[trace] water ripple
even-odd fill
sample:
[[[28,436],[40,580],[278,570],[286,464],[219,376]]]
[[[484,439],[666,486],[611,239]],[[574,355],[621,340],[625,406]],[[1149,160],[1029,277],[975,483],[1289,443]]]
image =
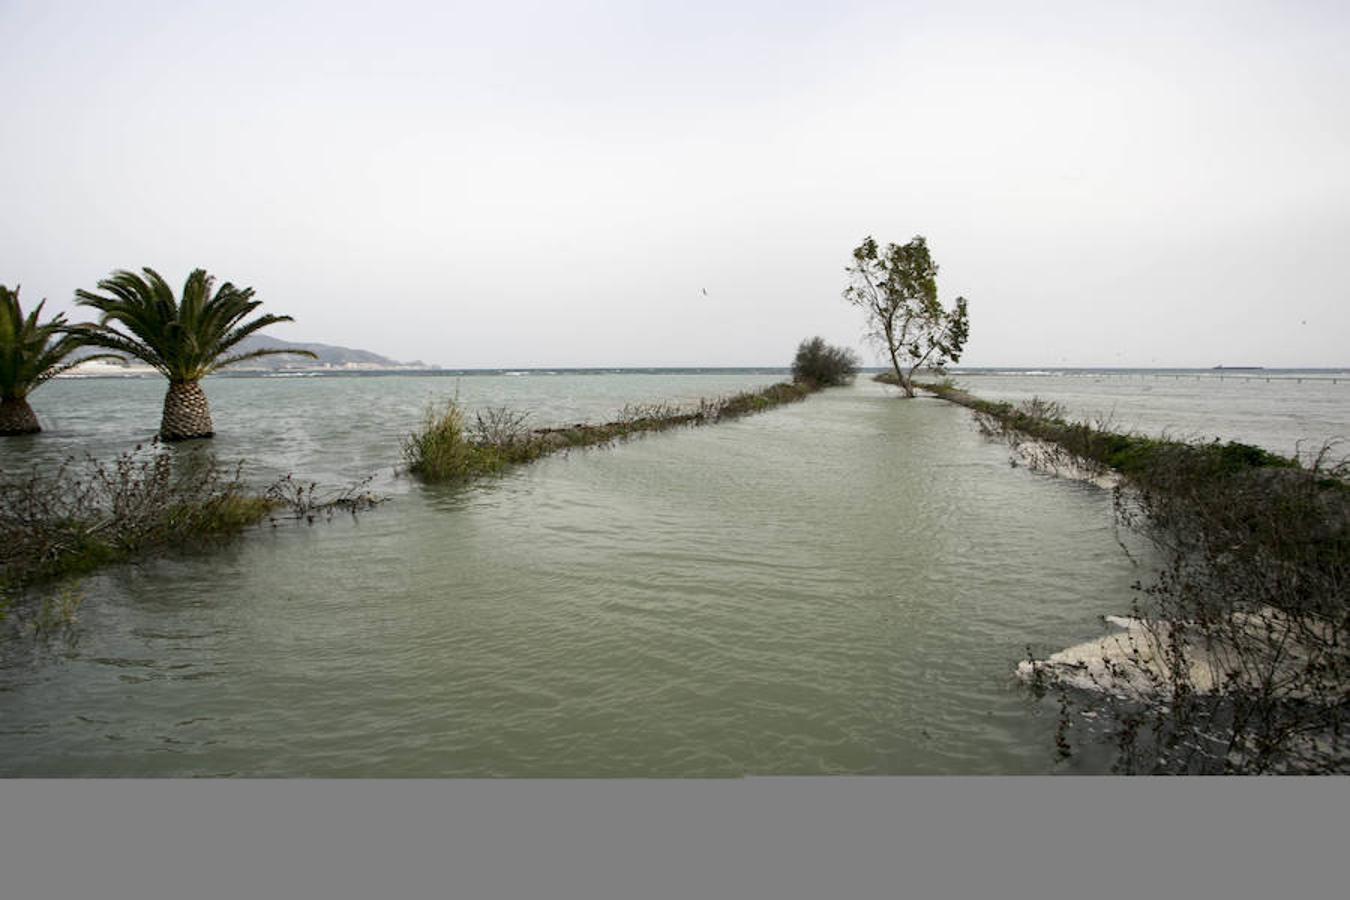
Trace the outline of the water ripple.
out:
[[[0,775],[625,777],[848,773],[1046,771],[1053,765],[1052,722],[1033,716],[1007,676],[1029,642],[1062,645],[1126,602],[1135,573],[1113,542],[1109,496],[1051,486],[1007,465],[1005,452],[972,432],[964,411],[938,403],[893,401],[876,385],[862,384],[734,423],[649,436],[614,448],[560,456],[472,489],[430,488],[402,479],[394,501],[355,522],[255,532],[222,554],[174,559],[90,579],[78,646],[68,658],[0,671]],[[444,379],[252,379],[210,384],[224,456],[256,456],[263,468],[330,480],[394,465],[398,435],[415,424],[426,401],[449,387]],[[719,392],[711,382],[631,376],[464,379],[473,401],[529,400],[542,423],[605,418],[625,402]],[[124,414],[154,418],[162,388],[129,386],[125,400],[105,386],[55,387],[72,406],[71,434]],[[109,426],[92,442],[112,451],[122,437]],[[332,409],[357,410],[361,419],[333,421]],[[251,422],[233,405],[247,397]]]

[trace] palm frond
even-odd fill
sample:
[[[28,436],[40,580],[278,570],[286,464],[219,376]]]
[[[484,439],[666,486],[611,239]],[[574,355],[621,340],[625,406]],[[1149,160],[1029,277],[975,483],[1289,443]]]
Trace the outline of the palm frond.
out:
[[[91,361],[100,360],[113,360],[125,362],[125,357],[110,353],[100,353],[82,357],[77,360],[64,362],[49,368],[40,375],[35,385],[43,383],[58,375]]]
[[[178,301],[166,282],[155,270],[145,267],[140,275],[119,269],[97,284],[103,294],[86,291],[75,292],[80,303],[101,311],[100,324],[82,329],[79,334],[89,343],[137,356],[175,381],[195,381],[227,365],[262,354],[226,355],[239,341],[262,328],[278,322],[291,321],[289,316],[264,315],[249,322],[243,321],[262,304],[253,298],[253,288],[238,288],[228,281],[213,291],[216,280],[203,269],[192,270],[185,281]]]
[[[0,284],[0,396],[7,398],[23,398],[36,387],[73,365],[62,361],[82,345],[68,335],[72,326],[67,326],[64,314],[59,314],[44,323],[39,321],[46,300],[39,303],[27,316],[23,314],[19,300],[19,288],[10,289]]]
[[[71,327],[70,334],[80,341],[81,346],[94,346],[127,354],[141,360],[167,376],[171,376],[168,365],[148,344],[122,334],[104,325],[85,324]]]
[[[265,356],[288,354],[318,359],[317,355],[310,351],[306,350],[283,348],[262,348],[238,354],[216,360],[208,371],[213,372],[241,362]]]
[[[249,336],[263,328],[277,323],[294,321],[292,317],[267,314],[233,329],[222,338],[218,346],[222,352],[229,350]]]

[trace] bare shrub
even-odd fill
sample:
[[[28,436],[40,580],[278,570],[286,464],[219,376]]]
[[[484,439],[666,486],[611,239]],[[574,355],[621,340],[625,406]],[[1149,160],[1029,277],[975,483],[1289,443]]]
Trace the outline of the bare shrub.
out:
[[[1088,466],[1120,474],[1114,493],[1115,519],[1123,534],[1141,535],[1158,564],[1153,576],[1134,585],[1138,593],[1129,618],[1115,620],[1123,631],[1018,667],[1037,692],[1055,691],[1060,711],[1055,747],[1062,757],[1071,752],[1074,740],[1106,740],[1116,748],[1118,771],[1160,773],[1350,773],[1350,749],[1345,732],[1350,695],[1350,469],[1329,442],[1304,465],[1250,445],[1117,433],[1106,416],[1091,424],[1065,422],[1053,405],[992,403],[937,385],[923,386],[973,410],[979,430],[1025,452],[1025,445],[1036,444],[1038,466]]]
[[[507,407],[489,407],[476,413],[473,437],[477,442],[505,447],[521,444],[530,438],[530,430],[526,424],[530,413],[513,410]]]
[[[269,485],[263,495],[272,508],[274,522],[277,515],[313,523],[322,515],[329,521],[339,511],[348,513],[354,516],[361,511],[372,508],[388,500],[370,490],[371,476],[341,488],[328,489],[313,481],[306,482],[297,480],[289,474]]]
[[[69,458],[48,472],[35,468],[23,476],[0,476],[0,583],[18,585],[87,572],[100,566],[169,550],[206,544],[229,537],[278,513],[313,521],[315,513],[342,509],[354,512],[380,502],[368,489],[368,480],[338,492],[320,492],[316,483],[304,487],[288,477],[257,493],[242,480],[243,463],[223,466],[212,453],[196,450],[172,451],[156,442],[123,453],[111,461]]]
[[[1308,469],[1252,468],[1236,472],[1217,471],[1204,454],[1164,453],[1155,456],[1147,476],[1115,490],[1116,517],[1121,526],[1145,537],[1162,562],[1152,578],[1135,586],[1139,593],[1124,633],[1104,641],[1100,658],[1032,663],[1038,688],[1057,692],[1062,705],[1090,715],[1062,717],[1057,742],[1067,748],[1071,738],[1108,741],[1117,748],[1119,771],[1153,773],[1350,773],[1350,746],[1345,731],[1350,705],[1350,504],[1346,461],[1335,462],[1327,445]]]
[[[227,535],[262,519],[269,509],[266,501],[248,493],[240,479],[240,467],[224,468],[209,454],[188,454],[180,457],[155,444],[121,454],[111,462],[69,458],[49,473],[34,469],[24,477],[6,477],[0,480],[0,579],[13,582],[86,570],[103,563],[162,548]]]

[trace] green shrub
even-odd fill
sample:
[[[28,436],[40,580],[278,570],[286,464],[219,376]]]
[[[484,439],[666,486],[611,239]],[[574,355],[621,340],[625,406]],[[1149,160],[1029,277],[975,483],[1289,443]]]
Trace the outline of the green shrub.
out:
[[[843,385],[852,380],[858,371],[859,361],[853,350],[829,345],[819,336],[801,341],[792,365],[793,380],[798,383],[811,384],[821,387]]]
[[[456,400],[450,400],[439,410],[434,407],[427,410],[422,427],[406,436],[402,444],[402,451],[410,473],[429,481],[445,481],[498,472],[509,462],[505,444],[484,443],[473,440],[466,427],[465,414]]]

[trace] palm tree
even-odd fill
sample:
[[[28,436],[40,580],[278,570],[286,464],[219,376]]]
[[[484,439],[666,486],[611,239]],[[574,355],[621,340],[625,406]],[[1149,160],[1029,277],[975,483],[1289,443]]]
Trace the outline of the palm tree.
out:
[[[25,317],[20,306],[18,285],[12,290],[0,284],[0,435],[30,434],[40,432],[41,427],[27,400],[28,394],[51,378],[89,359],[115,357],[111,354],[98,354],[75,361],[65,362],[70,353],[82,345],[83,341],[71,334],[63,313],[43,324],[38,322],[45,300]]]
[[[212,295],[214,278],[201,269],[193,270],[184,284],[180,301],[175,299],[171,288],[158,273],[146,266],[142,276],[120,269],[96,285],[112,297],[77,289],[78,302],[101,311],[100,323],[75,327],[75,332],[88,344],[131,354],[153,367],[169,379],[160,430],[161,439],[169,441],[211,437],[214,432],[207,399],[199,383],[203,377],[231,365],[267,355],[288,354],[316,357],[310,351],[272,348],[230,353],[243,339],[269,325],[293,320],[290,316],[262,315],[249,322],[242,321],[262,303],[252,299],[253,289],[224,284]],[[121,325],[126,332],[115,329],[109,322]]]

